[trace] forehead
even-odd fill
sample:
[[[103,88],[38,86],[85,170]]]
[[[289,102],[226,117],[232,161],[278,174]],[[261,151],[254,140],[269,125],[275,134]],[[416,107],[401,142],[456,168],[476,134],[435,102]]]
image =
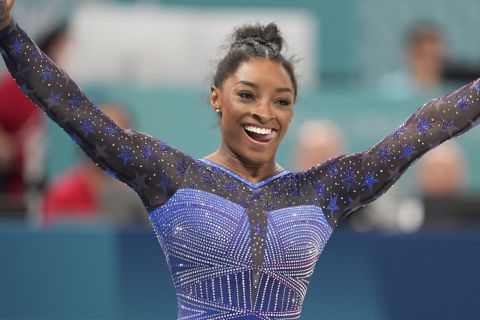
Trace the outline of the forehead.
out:
[[[266,58],[253,58],[241,64],[234,74],[231,75],[227,80],[231,85],[235,85],[240,81],[247,81],[255,83],[260,87],[285,88],[289,88],[293,91],[294,90],[292,81],[288,73],[280,63]]]

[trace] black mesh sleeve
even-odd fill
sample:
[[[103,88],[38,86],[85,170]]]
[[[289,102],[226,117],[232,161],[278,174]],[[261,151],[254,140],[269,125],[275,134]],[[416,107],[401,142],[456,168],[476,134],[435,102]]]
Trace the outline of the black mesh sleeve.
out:
[[[370,149],[364,152],[340,156],[312,168],[305,172],[315,189],[316,197],[326,215],[330,220],[332,225],[336,225],[350,213],[381,196],[401,175],[404,171],[425,153],[445,141],[455,136],[462,134],[479,123],[480,107],[480,79],[465,86],[450,94],[443,96],[423,105],[397,129]]]
[[[0,31],[0,51],[10,72],[24,93],[36,104],[55,122],[67,132],[70,136],[85,152],[88,156],[110,175],[126,183],[137,192],[148,209],[161,205],[175,192],[181,182],[187,167],[195,161],[188,156],[168,146],[161,141],[148,135],[129,129],[121,129],[93,103],[84,94],[65,72],[58,67],[44,54],[37,47],[27,35],[13,20],[10,26]],[[11,112],[15,112],[13,105]]]

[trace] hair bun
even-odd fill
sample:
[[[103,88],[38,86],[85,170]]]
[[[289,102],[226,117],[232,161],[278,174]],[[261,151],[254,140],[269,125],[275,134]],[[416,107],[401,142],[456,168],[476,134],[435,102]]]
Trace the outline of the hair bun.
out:
[[[238,44],[245,43],[249,41],[256,41],[263,44],[276,49],[275,51],[280,52],[282,49],[284,41],[276,24],[274,23],[269,23],[268,25],[256,24],[251,24],[242,26],[236,29],[233,34],[233,42],[231,46],[232,48]]]

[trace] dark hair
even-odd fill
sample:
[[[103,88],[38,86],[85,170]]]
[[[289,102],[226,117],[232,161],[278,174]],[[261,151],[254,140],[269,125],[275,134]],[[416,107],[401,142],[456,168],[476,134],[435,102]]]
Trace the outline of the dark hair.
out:
[[[416,45],[424,41],[433,41],[438,42],[443,40],[443,34],[441,28],[433,22],[429,21],[423,21],[418,23],[417,23],[410,28],[407,33],[405,38],[406,38],[405,42],[411,47]]]
[[[290,77],[294,87],[294,95],[297,96],[298,88],[296,76],[294,70],[294,64],[293,57],[285,58],[281,52],[283,48],[284,41],[275,23],[270,23],[267,25],[256,24],[250,25],[245,25],[235,29],[232,35],[228,52],[220,61],[217,66],[213,82],[214,86],[221,87],[224,81],[231,75],[236,72],[241,64],[248,61],[253,58],[258,57],[264,57],[272,60],[280,64],[286,70]]]

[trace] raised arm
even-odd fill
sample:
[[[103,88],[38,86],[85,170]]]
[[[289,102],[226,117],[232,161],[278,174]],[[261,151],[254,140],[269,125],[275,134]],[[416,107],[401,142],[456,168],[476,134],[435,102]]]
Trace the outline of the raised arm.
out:
[[[9,16],[1,15],[2,10],[9,10],[13,1],[0,0],[0,26],[6,25],[0,32],[0,51],[10,72],[24,93],[35,103],[54,121],[65,130],[90,158],[109,174],[128,184],[139,194],[147,208],[150,209],[162,204],[174,193],[181,182],[186,168],[193,162],[191,158],[152,137],[133,130],[124,130],[119,127],[90,101],[66,73],[54,64],[47,56],[42,53],[26,34]]]
[[[396,130],[367,151],[360,153],[345,155],[332,159],[305,172],[314,188],[315,196],[332,225],[336,225],[351,212],[381,196],[401,175],[408,167],[426,152],[452,137],[462,134],[479,123],[480,111],[480,79],[444,96],[425,104],[421,107]]]

